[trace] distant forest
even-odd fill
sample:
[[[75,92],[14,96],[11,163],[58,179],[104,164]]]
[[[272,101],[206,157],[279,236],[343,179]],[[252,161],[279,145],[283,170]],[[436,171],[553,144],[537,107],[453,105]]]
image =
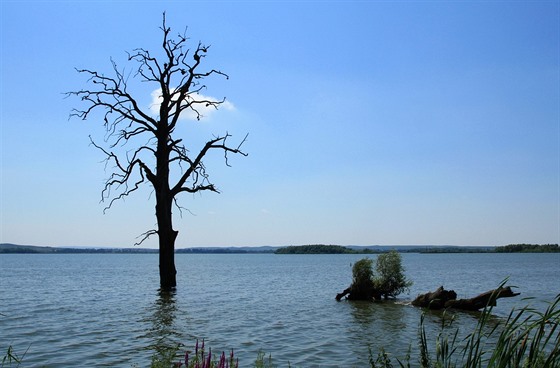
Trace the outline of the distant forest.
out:
[[[240,247],[186,248],[177,249],[176,253],[192,254],[203,253],[230,254],[241,253],[241,254],[260,253],[291,254],[373,254],[384,253],[391,250],[395,250],[402,253],[523,253],[556,253],[560,252],[559,244],[513,244],[495,247],[485,246],[368,246],[347,246],[314,244],[310,245],[278,247],[267,246],[259,247]],[[144,253],[157,254],[158,249],[136,248],[66,248],[42,246],[35,246],[0,243],[0,253],[15,253],[54,254],[77,253],[103,253],[126,254],[140,254]]]
[[[314,245],[292,246],[283,247],[276,250],[274,254],[356,254],[373,253],[373,251],[369,249],[358,250],[354,250],[350,248],[342,246],[334,245],[328,245],[316,244]]]
[[[400,253],[485,253],[494,251],[494,247],[466,246],[368,246],[349,246],[329,245],[315,244],[313,245],[291,246],[278,248],[274,253],[277,254],[376,254],[385,253],[392,250],[395,250]]]
[[[80,254],[101,253],[114,254],[112,253],[125,254],[157,253],[158,249],[134,248],[81,248],[61,247],[41,246],[21,245],[6,243],[0,243],[0,253],[34,254]]]
[[[387,249],[374,249],[359,247],[348,247],[336,245],[329,245],[315,244],[313,245],[291,246],[278,248],[274,253],[277,254],[364,254],[383,253],[389,250],[394,249],[400,252],[411,253],[511,253],[553,253],[560,252],[559,244],[546,244],[542,245],[532,244],[512,244],[505,246],[492,247],[460,246],[433,246],[423,247],[419,246],[415,247],[387,247]]]
[[[92,248],[82,248],[60,247],[41,246],[19,245],[7,243],[0,243],[0,253],[39,254],[96,254],[100,253],[105,254],[157,254],[159,249],[141,248],[104,248],[100,247]],[[187,253],[191,254],[204,253],[217,253],[221,254],[238,253],[271,253],[277,248],[265,247],[237,247],[195,248],[182,248],[176,249],[176,253]]]
[[[542,245],[534,244],[511,244],[504,246],[496,247],[494,252],[501,253],[555,253],[560,252],[559,244],[546,244]]]

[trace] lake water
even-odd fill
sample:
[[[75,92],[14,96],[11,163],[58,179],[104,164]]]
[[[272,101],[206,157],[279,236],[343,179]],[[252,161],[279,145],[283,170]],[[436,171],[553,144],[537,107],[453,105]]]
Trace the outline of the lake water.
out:
[[[496,287],[507,277],[521,295],[515,298],[500,299],[493,313],[505,317],[513,307],[531,305],[543,309],[560,291],[560,254],[402,254],[407,276],[414,282],[409,294],[401,295],[396,303],[336,302],[334,297],[351,283],[351,265],[362,255],[276,255],[272,254],[220,255],[177,255],[178,289],[173,295],[159,295],[158,255],[81,254],[77,255],[0,255],[0,358],[11,344],[18,355],[27,350],[22,367],[61,367],[80,366],[117,367],[148,366],[155,347],[181,342],[192,348],[197,338],[204,338],[214,352],[234,349],[242,367],[252,366],[259,350],[272,354],[274,363],[281,367],[329,367],[367,367],[368,346],[376,353],[381,347],[399,357],[405,356],[409,346],[417,343],[420,317],[423,311],[406,303],[418,294],[434,290],[441,285],[457,292],[459,298],[471,297]],[[477,313],[456,313],[455,325],[467,334],[477,323]],[[436,334],[442,314],[431,313],[425,318],[429,334]],[[530,302],[522,297],[536,298]],[[418,361],[413,354],[412,363]]]

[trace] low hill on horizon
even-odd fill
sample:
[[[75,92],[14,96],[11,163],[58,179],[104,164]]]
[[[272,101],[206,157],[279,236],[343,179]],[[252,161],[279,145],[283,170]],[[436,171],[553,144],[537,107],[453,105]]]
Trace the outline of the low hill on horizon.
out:
[[[17,253],[22,254],[26,253],[35,254],[71,254],[75,253],[79,254],[102,253],[152,254],[158,253],[158,249],[133,247],[131,248],[107,247],[57,247],[49,246],[21,245],[10,243],[0,243],[0,253]],[[180,248],[175,249],[177,254],[186,253],[272,253],[279,247],[265,246],[258,247],[202,247]]]
[[[256,246],[224,247],[193,247],[176,249],[176,254],[209,254],[262,253],[295,254],[310,254],[373,253],[381,253],[393,250],[405,253],[456,253],[479,252],[493,252],[497,248],[493,246],[464,246],[442,245],[379,245],[361,246],[351,245],[347,246],[331,245],[301,245],[299,246]],[[146,248],[92,247],[62,247],[27,245],[21,245],[10,243],[0,243],[0,253],[63,254],[113,253],[120,254],[149,254],[158,253],[158,249]],[[313,251],[309,251],[311,247]]]

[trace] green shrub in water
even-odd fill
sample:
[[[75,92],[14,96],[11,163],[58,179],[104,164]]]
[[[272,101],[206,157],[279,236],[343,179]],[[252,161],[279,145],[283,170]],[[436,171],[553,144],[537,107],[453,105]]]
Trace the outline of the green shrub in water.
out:
[[[356,262],[352,267],[353,279],[351,289],[351,293],[355,295],[364,294],[360,297],[369,298],[372,296],[376,299],[380,299],[382,295],[385,299],[393,298],[407,290],[413,284],[405,277],[401,256],[398,252],[394,251],[378,255],[375,265],[375,273],[373,267],[373,260],[368,258],[364,258]]]
[[[404,268],[402,265],[401,255],[394,250],[387,253],[380,254],[377,258],[376,265],[376,274],[373,280],[375,288],[379,290],[382,295],[386,298],[390,297],[392,298],[408,290],[412,283],[411,281],[407,280],[404,274]]]

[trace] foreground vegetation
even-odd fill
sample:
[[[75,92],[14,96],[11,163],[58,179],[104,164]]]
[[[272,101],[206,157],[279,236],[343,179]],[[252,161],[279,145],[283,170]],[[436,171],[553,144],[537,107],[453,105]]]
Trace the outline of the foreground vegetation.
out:
[[[419,349],[418,364],[423,368],[486,368],[556,368],[560,367],[560,293],[549,306],[544,313],[527,307],[516,310],[512,310],[505,321],[495,323],[491,317],[492,307],[485,308],[481,314],[474,330],[461,339],[458,338],[458,329],[452,329],[453,318],[446,320],[445,315],[442,321],[441,329],[435,340],[435,350],[427,339],[423,315],[420,322],[419,335]],[[370,350],[370,367],[390,368],[394,366],[392,359],[400,367],[411,367],[410,354],[402,359],[395,358],[391,359],[390,355],[381,349],[375,360]]]
[[[27,351],[20,355],[14,352],[13,347],[10,345],[7,349],[7,350],[2,359],[0,363],[0,368],[9,367],[19,367]]]

